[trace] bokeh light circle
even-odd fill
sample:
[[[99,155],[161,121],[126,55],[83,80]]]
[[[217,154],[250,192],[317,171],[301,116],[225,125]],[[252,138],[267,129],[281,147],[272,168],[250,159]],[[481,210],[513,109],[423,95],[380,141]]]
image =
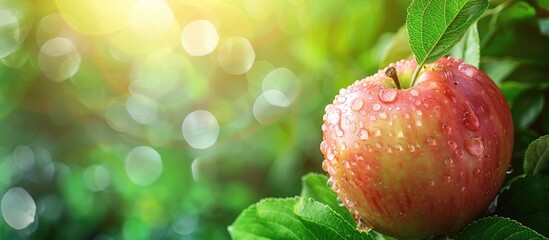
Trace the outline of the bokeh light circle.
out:
[[[55,0],[59,11],[65,20],[71,27],[79,32],[92,35],[109,33],[121,29],[126,22],[127,17],[132,8],[138,0],[118,0],[114,1],[108,0],[80,0],[76,1],[72,0]]]
[[[265,76],[262,87],[264,92],[271,90],[276,90],[283,94],[291,104],[297,97],[299,93],[300,88],[300,84],[297,77],[293,72],[286,68],[279,68],[270,72]],[[280,103],[279,99],[277,94],[269,94],[264,96],[271,104],[279,106],[278,103]],[[270,98],[274,96],[276,98]]]
[[[24,145],[20,145],[15,148],[13,155],[13,159],[15,163],[20,169],[24,170],[28,170],[32,169],[35,165],[36,161],[36,159],[35,155],[33,151],[30,147]]]
[[[138,36],[143,39],[155,39],[167,34],[175,23],[175,17],[173,12],[169,5],[165,1],[159,0],[140,0],[134,6],[130,12],[128,18],[128,24],[131,30]]]
[[[111,182],[111,178],[109,170],[104,166],[102,165],[92,165],[85,169],[84,173],[84,177],[85,183],[88,189],[95,192],[104,190],[109,186]]]
[[[19,49],[27,36],[32,26],[33,18],[31,11],[32,7],[25,1],[4,1],[0,1],[0,59],[8,56]]]
[[[192,147],[196,149],[205,149],[211,147],[217,140],[219,134],[220,128],[216,118],[213,114],[207,111],[203,110],[197,110],[187,115],[183,122],[182,126],[182,130],[183,136],[187,143]]]
[[[78,51],[72,41],[66,38],[56,37],[45,42],[42,46],[39,55],[39,67],[43,74],[51,80],[59,82],[69,79],[78,71],[81,61],[81,57]]]
[[[1,210],[5,221],[13,228],[19,230],[23,229],[27,227],[35,221],[36,205],[33,199],[29,193],[25,189],[18,187],[7,190],[2,199],[1,206]]]
[[[125,159],[125,169],[131,181],[138,185],[147,186],[151,184],[157,180],[160,176],[163,170],[163,166],[160,154],[154,149],[150,147],[146,146],[140,146],[131,150],[127,155]]]
[[[289,99],[281,92],[277,90],[269,90],[258,96],[253,106],[253,112],[254,116],[259,123],[263,125],[268,125],[274,122],[283,115],[286,110],[286,108],[290,103]]]
[[[217,59],[218,63],[227,73],[234,74],[243,74],[249,71],[253,64],[255,60],[255,52],[249,40],[245,38],[241,37],[233,37],[226,40],[221,46],[217,53]]]
[[[126,104],[126,108],[129,114],[135,121],[145,125],[152,125],[157,121],[158,117],[158,105],[155,100],[145,96],[141,95],[132,95],[127,99]]]
[[[216,28],[210,21],[206,20],[196,20],[186,25],[182,32],[181,39],[182,45],[187,53],[193,56],[203,56],[211,53],[216,47],[218,43],[219,39],[219,35]]]

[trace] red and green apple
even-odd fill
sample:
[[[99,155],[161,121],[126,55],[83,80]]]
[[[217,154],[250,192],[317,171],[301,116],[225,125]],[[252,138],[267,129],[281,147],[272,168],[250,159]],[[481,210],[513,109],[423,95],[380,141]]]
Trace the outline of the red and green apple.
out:
[[[498,193],[506,174],[512,153],[513,141],[513,126],[509,107],[500,90],[487,75],[472,65],[447,57],[426,65],[421,70],[412,86],[411,79],[417,64],[415,60],[404,60],[391,64],[370,77],[357,81],[346,89],[342,89],[331,104],[327,105],[324,120],[321,150],[325,157],[322,168],[329,173],[331,187],[354,216],[360,229],[366,230],[372,228],[379,232],[395,237],[415,238],[442,234],[459,230],[484,212]]]

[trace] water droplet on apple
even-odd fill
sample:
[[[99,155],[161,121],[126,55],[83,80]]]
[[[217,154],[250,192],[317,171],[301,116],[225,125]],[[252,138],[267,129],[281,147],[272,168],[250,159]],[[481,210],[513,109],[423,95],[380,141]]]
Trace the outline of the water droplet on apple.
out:
[[[466,188],[465,186],[462,186],[461,189],[462,192],[464,192]]]
[[[359,217],[357,221],[357,229],[363,232],[367,233],[372,230],[373,226],[367,222],[361,217]]]
[[[448,167],[452,167],[454,166],[454,162],[452,158],[449,157],[444,160],[444,164]]]
[[[389,146],[386,147],[386,152],[390,154],[391,153],[393,152],[392,148]]]
[[[330,124],[335,125],[339,124],[339,123],[341,116],[341,111],[338,109],[332,109],[328,111],[327,115],[327,119]]]
[[[462,64],[458,66],[458,70],[462,73],[468,77],[472,78],[472,77],[476,75],[477,70],[472,66],[466,64]]]
[[[407,215],[407,213],[403,211],[402,210],[399,214],[399,215],[401,219],[405,219]]]
[[[358,135],[361,141],[362,140],[367,140],[369,136],[368,131],[366,129],[362,128],[361,128],[358,133]]]
[[[463,149],[458,149],[455,151],[456,155],[460,158],[463,158],[464,157],[464,153]]]
[[[358,97],[356,98],[351,102],[350,106],[351,110],[356,111],[360,111],[362,109],[364,102],[362,98]]]
[[[442,129],[443,133],[448,134],[450,134],[452,130],[451,126],[449,124],[445,123],[442,124]]]
[[[398,151],[403,151],[403,146],[400,144],[396,144],[395,147]]]
[[[393,126],[394,122],[393,124],[393,121],[390,120],[386,123],[390,126]]]
[[[434,186],[435,185],[435,181],[433,180],[431,180],[427,183],[431,186]]]
[[[442,178],[444,183],[449,183],[451,180],[451,176],[449,175],[443,175]]]
[[[408,144],[408,150],[411,152],[415,152],[415,146],[412,144]]]
[[[338,205],[338,206],[343,207],[344,205],[339,196],[336,198],[336,201]]]
[[[422,126],[422,124],[421,120],[417,119],[416,122],[415,120],[416,126]]]
[[[478,119],[478,118],[472,109],[472,108],[469,102],[467,102],[467,109],[464,115],[463,121],[466,128],[472,131],[478,131],[480,128],[480,122]]]
[[[473,138],[467,139],[465,142],[465,148],[470,154],[479,157],[477,156],[481,156],[484,150],[483,142],[482,137],[475,137]]]
[[[420,100],[416,100],[415,99],[414,104],[417,106],[421,105],[421,101]]]
[[[329,165],[327,164],[329,164],[327,160],[323,160],[322,164],[322,168],[324,171],[328,171],[328,169]]]
[[[496,196],[487,209],[485,213],[487,215],[491,215],[496,211],[498,203],[498,196]]]
[[[329,151],[327,154],[327,159],[331,161],[333,161],[335,158],[335,156],[332,151]]]
[[[385,103],[391,103],[395,101],[398,93],[397,94],[397,90],[392,88],[384,88],[380,90],[378,95],[380,100]]]
[[[475,168],[473,171],[473,175],[477,177],[480,176],[481,172],[482,171],[478,168]]]
[[[387,114],[384,112],[380,112],[379,114],[379,118],[384,119],[388,118],[387,117]]]
[[[428,137],[426,141],[427,141],[428,144],[432,146],[436,145],[436,140],[432,137]]]
[[[400,130],[399,130],[396,135],[398,138],[403,138],[403,132]]]
[[[346,149],[346,145],[345,142],[341,142],[340,145],[340,150],[345,150]]]
[[[453,140],[448,140],[447,143],[450,149],[452,150],[456,150],[457,148],[457,143]]]
[[[327,186],[332,189],[333,185],[334,185],[334,181],[332,177],[330,177],[327,181]]]
[[[341,137],[344,135],[344,131],[338,126],[336,126],[335,129],[336,136]]]
[[[373,110],[376,111],[380,110],[381,109],[381,105],[378,103],[374,103],[372,107]]]
[[[355,149],[359,149],[359,145],[360,146],[358,142],[355,141],[353,144],[353,148]]]
[[[413,88],[410,92],[411,95],[415,97],[417,97],[419,94],[420,93],[416,90],[414,89]]]
[[[492,174],[491,170],[486,170],[484,174],[484,177],[488,178],[491,177]]]
[[[420,110],[416,110],[416,114],[419,116],[423,115],[422,114],[422,111]]]
[[[375,147],[377,148],[381,148],[381,143],[375,143]]]
[[[406,119],[409,119],[410,117],[411,116],[407,113],[403,113],[403,117]]]
[[[336,98],[338,103],[342,104],[343,103],[347,100],[347,98],[343,96],[339,96]]]
[[[514,169],[513,165],[509,165],[506,171],[507,174],[509,174],[513,173]]]
[[[381,130],[376,128],[375,130],[374,128],[374,135],[377,137],[381,136]]]

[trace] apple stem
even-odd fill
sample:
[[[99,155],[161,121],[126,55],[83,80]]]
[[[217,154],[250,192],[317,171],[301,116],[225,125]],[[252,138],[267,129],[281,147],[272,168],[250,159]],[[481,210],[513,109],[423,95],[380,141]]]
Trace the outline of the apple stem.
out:
[[[401,89],[401,87],[400,82],[398,78],[396,69],[393,67],[388,67],[385,73],[386,76],[391,78],[394,82],[397,88],[397,89]]]
[[[424,64],[423,63],[419,65],[418,65],[415,70],[413,74],[410,82],[410,86],[408,87],[413,87],[416,79]]]

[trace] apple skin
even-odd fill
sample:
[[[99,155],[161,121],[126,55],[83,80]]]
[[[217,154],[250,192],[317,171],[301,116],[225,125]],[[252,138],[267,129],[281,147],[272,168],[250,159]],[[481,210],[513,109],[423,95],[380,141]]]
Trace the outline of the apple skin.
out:
[[[510,110],[502,93],[487,75],[473,66],[448,57],[440,59],[434,63],[425,65],[413,86],[406,89],[396,89],[393,80],[385,75],[385,70],[381,70],[373,76],[357,81],[346,89],[342,89],[331,104],[327,106],[322,127],[323,139],[320,148],[325,157],[322,168],[330,174],[329,184],[356,219],[359,229],[366,231],[372,228],[379,232],[398,238],[419,238],[453,232],[458,230],[482,214],[498,194],[510,162],[513,145],[513,126]],[[406,85],[417,65],[416,60],[404,60],[390,65],[396,69],[398,76]]]

